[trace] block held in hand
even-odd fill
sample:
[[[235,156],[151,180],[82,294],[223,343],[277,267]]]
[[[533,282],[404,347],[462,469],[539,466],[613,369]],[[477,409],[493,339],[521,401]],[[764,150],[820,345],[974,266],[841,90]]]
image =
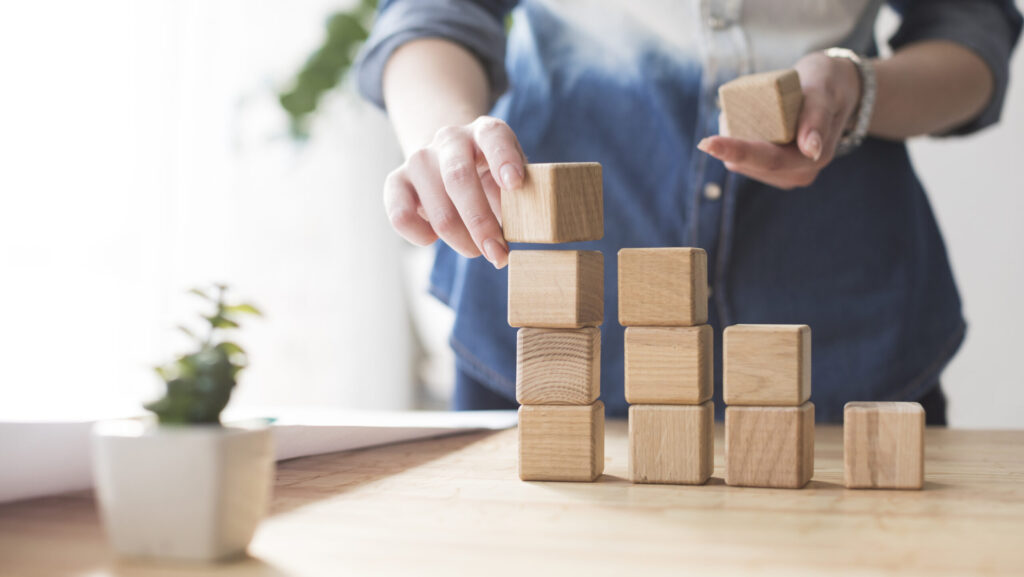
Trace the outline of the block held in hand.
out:
[[[803,96],[799,75],[795,70],[787,69],[743,76],[722,85],[719,89],[719,99],[723,115],[723,122],[719,132],[724,136],[748,140],[765,141],[781,144],[792,142],[796,135],[797,123],[803,101]]]
[[[501,204],[503,233],[506,241],[550,244],[596,240],[603,237],[603,194],[601,165],[597,163],[557,163],[553,164],[526,164],[523,185],[516,190],[501,190]]]

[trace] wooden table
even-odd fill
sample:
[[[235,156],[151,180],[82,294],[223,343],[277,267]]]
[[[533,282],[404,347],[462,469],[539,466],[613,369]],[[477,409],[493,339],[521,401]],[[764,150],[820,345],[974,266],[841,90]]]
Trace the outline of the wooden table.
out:
[[[81,493],[0,506],[0,576],[67,575],[110,576],[186,575],[327,576],[352,575],[619,575],[845,575],[884,574],[973,575],[979,574],[1024,575],[1024,431],[927,430],[927,482],[924,491],[851,491],[841,487],[841,429],[823,426],[817,427],[816,476],[804,490],[731,488],[722,484],[722,430],[716,430],[716,477],[705,487],[634,485],[626,482],[626,427],[621,421],[608,423],[606,475],[596,484],[524,483],[516,478],[516,432],[482,433],[297,459],[280,464],[272,516],[262,524],[246,560],[217,567],[156,567],[114,560],[102,536],[91,494]]]

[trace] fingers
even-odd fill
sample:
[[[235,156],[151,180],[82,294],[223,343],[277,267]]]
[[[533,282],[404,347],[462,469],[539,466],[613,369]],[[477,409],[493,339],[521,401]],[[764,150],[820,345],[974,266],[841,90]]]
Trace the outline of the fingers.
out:
[[[765,142],[758,142],[720,136],[713,136],[701,140],[698,144],[699,149],[727,163],[758,171],[790,171],[804,169],[813,163],[803,156],[793,147],[781,146]]]
[[[501,190],[489,171],[485,171],[480,177],[483,188],[489,205],[493,213],[501,226]]]
[[[508,259],[508,247],[504,240],[500,224],[500,191],[520,188],[524,175],[524,157],[515,134],[503,121],[488,117],[481,117],[470,124],[441,128],[429,145],[411,154],[405,164],[389,176],[385,183],[384,198],[386,210],[394,228],[406,239],[416,244],[428,244],[440,238],[463,256],[473,258],[482,254],[497,268],[505,267]]]
[[[522,185],[524,169],[524,159],[517,138],[509,126],[499,119],[487,116],[478,118],[472,125],[473,136],[477,146],[485,158],[491,175],[495,182],[499,184],[500,188],[512,191]]]
[[[821,168],[817,163],[807,158],[794,146],[782,146],[764,142],[756,142],[718,136],[702,139],[698,145],[699,149],[722,161],[727,169],[781,189],[789,189],[810,185],[814,180]]]
[[[816,162],[823,159],[829,160],[834,153],[836,143],[841,135],[837,130],[839,121],[839,110],[834,101],[826,96],[823,89],[817,88],[811,88],[806,93],[798,122],[797,137],[797,144],[804,157]]]
[[[725,163],[726,168],[730,171],[741,174],[750,178],[782,190],[790,190],[795,188],[804,187],[811,185],[817,177],[818,171],[814,170],[810,170],[787,173],[782,173],[749,169],[743,167]]]
[[[833,158],[843,131],[859,97],[860,89],[859,73],[853,63],[845,59],[832,58],[822,52],[814,52],[800,59],[794,67],[799,73],[804,99],[798,123],[795,144],[782,146],[761,142],[743,141],[722,136],[706,138],[698,144],[698,148],[723,161],[727,169],[779,188],[792,188],[810,185],[821,171]]]
[[[444,186],[475,246],[493,264],[500,269],[506,264],[508,250],[500,226],[485,193],[476,165],[476,147],[473,140],[466,134],[462,132],[457,134],[439,135],[437,151],[438,163]]]
[[[425,246],[434,242],[438,238],[430,224],[425,217],[425,212],[420,204],[414,188],[400,169],[390,173],[385,181],[384,192],[384,202],[386,212],[393,227],[403,238],[416,245]]]
[[[832,158],[845,125],[859,99],[860,81],[856,65],[847,59],[833,58],[817,51],[802,58],[795,66],[800,75],[804,99],[797,130],[797,144],[802,153],[809,159],[826,163]]]
[[[430,149],[421,149],[410,156],[406,164],[406,173],[414,188],[428,220],[434,232],[445,242],[460,254],[468,258],[479,256],[480,252],[469,233],[453,203],[449,198],[439,170],[437,161]]]

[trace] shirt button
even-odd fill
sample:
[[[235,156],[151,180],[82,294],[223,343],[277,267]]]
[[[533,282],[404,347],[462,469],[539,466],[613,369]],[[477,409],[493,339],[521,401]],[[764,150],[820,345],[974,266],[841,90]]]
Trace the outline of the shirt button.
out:
[[[709,182],[704,186],[703,193],[705,198],[709,200],[716,200],[720,198],[722,193],[722,189],[717,183],[713,182]]]
[[[713,30],[723,30],[731,26],[732,23],[727,19],[715,16],[708,17],[707,25]]]

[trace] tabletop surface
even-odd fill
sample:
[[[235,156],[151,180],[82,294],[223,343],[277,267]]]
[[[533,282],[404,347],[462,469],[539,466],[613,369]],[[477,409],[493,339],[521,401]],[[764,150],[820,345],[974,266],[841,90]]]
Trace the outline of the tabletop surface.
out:
[[[688,574],[703,575],[1024,574],[1024,431],[973,431],[930,429],[926,432],[926,483],[923,491],[848,490],[842,487],[842,433],[837,426],[816,427],[816,471],[812,482],[803,490],[739,488],[724,486],[722,428],[716,428],[716,476],[705,486],[633,485],[626,480],[626,423],[612,420],[606,431],[606,473],[597,483],[525,483],[516,478],[516,432],[478,433],[280,462],[271,516],[261,524],[246,560],[217,566],[156,566],[114,559],[104,539],[90,492],[0,505],[0,572],[1,576],[66,575],[108,576],[197,575],[315,576],[324,575],[511,575],[538,574],[595,575]]]

